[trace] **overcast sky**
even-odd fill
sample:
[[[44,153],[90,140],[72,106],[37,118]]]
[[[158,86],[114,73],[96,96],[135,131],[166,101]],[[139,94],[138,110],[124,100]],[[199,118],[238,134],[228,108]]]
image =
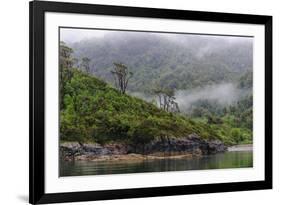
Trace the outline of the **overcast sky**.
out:
[[[111,33],[138,33],[140,32],[117,31],[104,30],[90,29],[86,29],[66,28],[61,28],[60,33],[60,40],[65,42],[68,43],[73,43],[78,42],[82,40],[94,38],[102,38],[106,35]],[[237,37],[225,36],[205,35],[195,35],[202,38],[206,37],[207,38],[214,38],[227,40],[230,42],[234,42],[248,40],[253,38]],[[170,39],[177,40],[179,36],[180,35],[182,36],[183,34],[173,34],[161,33],[163,34],[158,33],[154,33],[154,35],[158,35],[166,37]]]
[[[104,37],[105,34],[117,32],[115,31],[102,30],[90,29],[73,29],[63,28],[60,30],[60,34],[61,40],[67,42],[72,43],[87,39],[93,38],[96,37],[100,38]]]

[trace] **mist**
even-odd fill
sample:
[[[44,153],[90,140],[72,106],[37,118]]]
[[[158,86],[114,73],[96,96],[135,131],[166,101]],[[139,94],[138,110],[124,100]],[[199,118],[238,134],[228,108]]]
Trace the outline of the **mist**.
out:
[[[203,100],[214,101],[223,106],[228,106],[236,102],[244,96],[250,93],[250,90],[244,90],[237,88],[236,84],[232,83],[220,83],[222,84],[210,85],[206,86],[202,88],[198,88],[190,90],[181,90],[177,91],[175,97],[176,97],[176,101],[179,105],[180,109],[183,111],[189,111],[193,103],[198,102],[196,101]]]
[[[113,62],[123,62],[130,70],[134,74],[129,83],[128,90],[128,94],[142,99],[146,101],[159,104],[158,98],[149,93],[153,87],[153,83],[156,79],[163,84],[164,87],[177,88],[175,91],[175,100],[179,106],[181,112],[188,112],[192,110],[192,105],[198,101],[205,100],[215,103],[222,106],[227,106],[235,103],[251,91],[244,90],[237,88],[238,79],[247,72],[252,70],[253,48],[253,38],[244,36],[233,36],[213,35],[146,32],[105,30],[91,29],[67,29],[63,28],[60,31],[62,41],[70,42],[70,46],[74,51],[74,57],[80,59],[86,56],[91,59],[90,66],[93,74],[107,82],[112,84],[112,79],[111,72]],[[213,85],[204,85],[207,83]]]
[[[192,111],[192,105],[197,102],[201,100],[205,100],[217,103],[223,107],[231,105],[235,103],[245,96],[251,93],[251,89],[239,89],[235,83],[219,83],[221,84],[209,85],[202,88],[198,88],[186,90],[179,90],[175,92],[175,96],[176,100],[175,100],[178,104],[181,112],[187,113]],[[155,102],[158,106],[159,104],[157,97],[139,92],[129,92],[130,95],[140,98],[148,102]]]

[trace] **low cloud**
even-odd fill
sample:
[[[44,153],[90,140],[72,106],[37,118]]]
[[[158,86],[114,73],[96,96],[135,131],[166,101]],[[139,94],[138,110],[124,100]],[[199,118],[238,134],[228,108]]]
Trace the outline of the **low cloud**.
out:
[[[235,102],[245,95],[245,91],[240,89],[238,89],[236,85],[232,83],[221,83],[223,84],[219,84],[206,86],[202,88],[198,88],[190,90],[181,90],[177,91],[175,96],[181,110],[189,110],[192,104],[200,100],[206,100],[215,101],[224,106],[229,105]]]

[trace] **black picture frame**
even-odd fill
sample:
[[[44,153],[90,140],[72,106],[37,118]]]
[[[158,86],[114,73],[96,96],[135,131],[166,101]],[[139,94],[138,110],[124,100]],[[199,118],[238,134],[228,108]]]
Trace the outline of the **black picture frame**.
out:
[[[29,178],[29,203],[34,204],[83,201],[114,199],[176,195],[208,193],[238,191],[268,189],[272,189],[272,17],[259,15],[238,14],[207,12],[146,8],[85,4],[54,2],[38,1],[30,2],[29,13],[30,11],[30,40],[30,75],[30,102],[29,113],[30,117],[29,122],[30,141],[29,148],[30,153]],[[85,14],[92,14],[116,16],[145,17],[168,19],[195,20],[203,21],[237,23],[254,24],[265,25],[265,135],[265,180],[261,181],[255,181],[228,183],[209,184],[174,186],[163,187],[143,188],[96,191],[75,192],[67,193],[45,193],[45,165],[44,157],[45,149],[44,144],[45,120],[45,93],[44,50],[45,12],[55,12]]]

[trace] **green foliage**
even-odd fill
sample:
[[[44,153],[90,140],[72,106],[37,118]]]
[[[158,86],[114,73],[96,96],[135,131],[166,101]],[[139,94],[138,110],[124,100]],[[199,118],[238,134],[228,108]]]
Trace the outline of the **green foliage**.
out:
[[[60,42],[60,47],[59,52],[60,60],[59,58],[60,64],[60,68],[69,68],[73,66],[73,59],[72,55],[73,53],[73,49],[67,46],[64,42]]]
[[[115,47],[108,44],[93,46],[81,43],[75,50],[75,56],[82,60],[81,65],[73,56],[73,50],[64,43],[60,42],[60,132],[61,140],[68,141],[105,143],[118,141],[138,145],[143,145],[158,137],[184,137],[193,132],[206,139],[219,139],[228,144],[252,143],[253,103],[251,93],[230,106],[222,106],[215,101],[199,100],[192,106],[192,112],[188,117],[178,113],[166,112],[170,109],[159,109],[156,102],[149,103],[125,93],[129,77],[132,78],[128,86],[128,91],[139,91],[143,93],[151,93],[156,78],[160,88],[166,88],[167,92],[160,92],[160,98],[167,102],[173,102],[174,91],[203,86],[228,81],[234,81],[240,89],[251,91],[252,87],[251,56],[251,44],[247,44],[244,48],[240,47],[226,48],[222,51],[214,50],[212,55],[204,55],[204,61],[194,55],[196,50],[188,49],[178,45],[176,46],[158,39],[146,43],[151,38],[143,38],[141,44],[131,44],[124,49],[119,48],[117,53]],[[115,69],[112,64],[117,59],[126,63],[134,75],[128,73],[128,78],[122,78],[123,92],[112,87],[113,75],[109,72]],[[72,67],[80,65],[79,70]],[[118,43],[113,45],[118,47]],[[86,53],[89,58],[85,58]]]
[[[245,74],[240,77],[239,82],[239,87],[243,89],[251,89],[253,85],[253,73],[249,71],[248,70]]]
[[[144,145],[147,143],[148,143],[153,140],[156,135],[157,137],[158,131],[157,123],[153,118],[149,117],[149,118],[142,121],[138,126],[134,128],[132,140],[133,144],[138,145]]]
[[[114,68],[113,62],[120,61],[125,63],[134,74],[128,87],[128,91],[137,92],[148,92],[150,91],[155,79],[159,79],[160,87],[168,87],[172,89],[188,89],[225,82],[229,82],[240,79],[241,74],[252,70],[252,40],[247,40],[230,44],[226,38],[209,38],[205,36],[181,35],[175,36],[177,40],[171,40],[162,36],[153,35],[146,33],[127,33],[122,32],[106,35],[102,38],[89,39],[71,45],[75,52],[74,54],[77,59],[87,55],[92,61],[95,68],[92,72],[95,75],[109,83],[114,83],[113,75],[109,75]]]
[[[233,126],[237,127],[241,127],[246,128],[252,130],[253,120],[253,96],[251,95],[247,95],[249,96],[246,96],[235,104],[233,105],[228,107],[226,111],[227,114],[233,116],[231,123]]]
[[[83,57],[81,61],[80,68],[81,69],[87,73],[90,73],[91,71],[90,66],[90,62],[91,60],[89,58],[85,57]]]
[[[146,102],[140,99],[121,93],[104,82],[96,78],[76,69],[67,69],[63,68],[61,72],[69,72],[71,77],[65,82],[65,86],[63,102],[64,106],[60,109],[60,130],[61,140],[68,141],[78,141],[81,143],[89,141],[101,143],[106,143],[112,141],[117,141],[136,144],[144,144],[158,137],[182,137],[192,133],[196,133],[202,137],[207,139],[220,137],[206,123],[196,122],[189,119],[178,114],[170,113],[158,108],[154,104]]]
[[[117,87],[123,95],[124,94],[126,93],[127,86],[130,79],[133,75],[133,73],[129,71],[128,67],[125,65],[121,63],[113,63],[114,65],[114,70],[111,71],[114,77],[116,89]]]
[[[218,134],[219,138],[227,144],[231,145],[236,144],[245,144],[252,143],[252,139],[253,131],[252,133],[253,115],[253,102],[252,95],[247,95],[232,105],[226,106],[219,105],[218,103],[205,100],[200,100],[193,105],[192,110],[190,116],[200,122],[207,123],[211,126],[214,131]]]
[[[244,138],[244,137],[241,132],[240,129],[236,128],[233,128],[231,131],[231,136],[232,138],[236,143],[237,144],[245,139]]]

